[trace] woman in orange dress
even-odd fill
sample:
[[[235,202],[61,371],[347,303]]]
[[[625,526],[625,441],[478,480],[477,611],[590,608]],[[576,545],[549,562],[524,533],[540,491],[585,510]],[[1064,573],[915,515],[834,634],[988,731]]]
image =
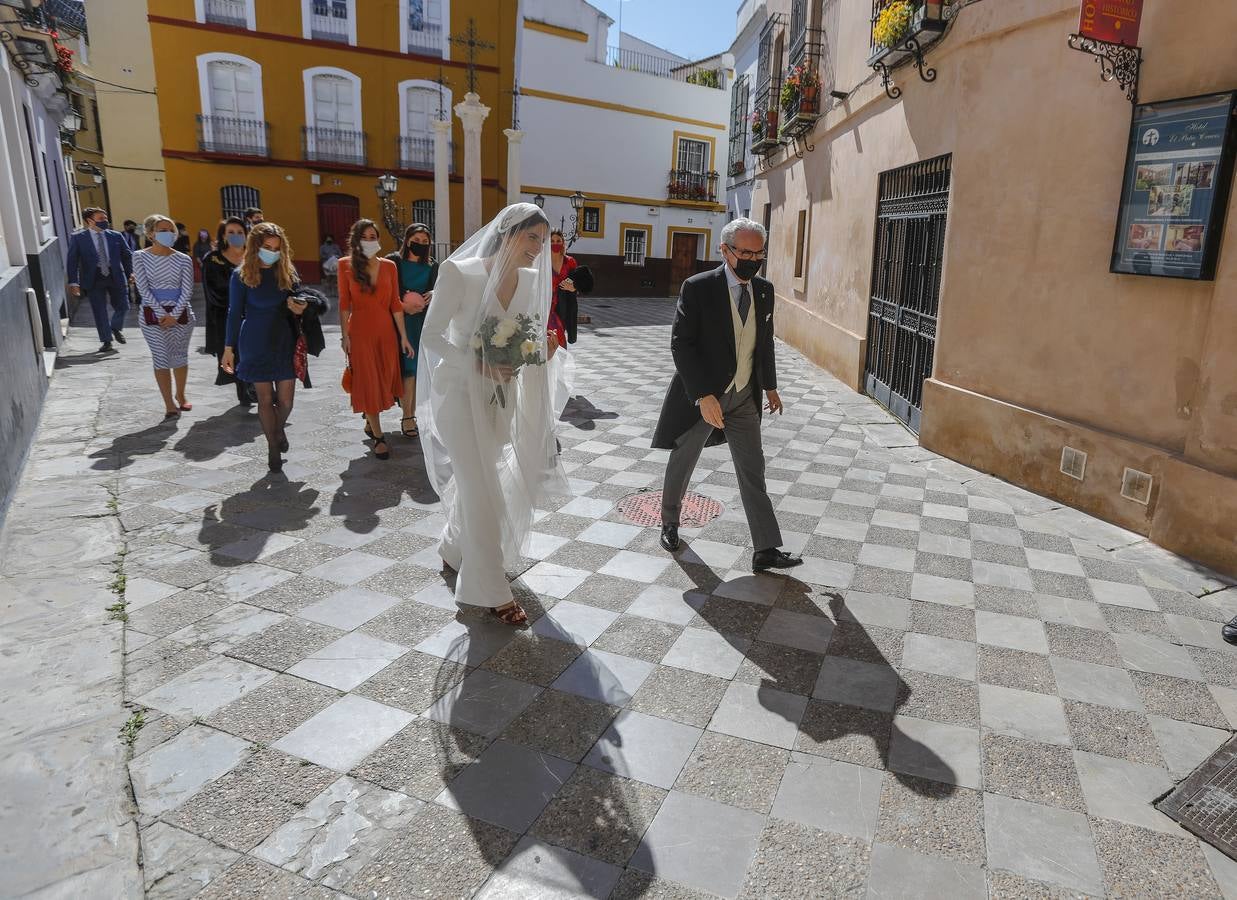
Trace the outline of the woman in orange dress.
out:
[[[403,389],[399,352],[411,357],[416,353],[407,339],[399,293],[398,270],[394,263],[382,257],[379,232],[373,220],[360,219],[352,227],[348,242],[350,254],[338,260],[338,288],[343,348],[348,361],[350,384],[344,385],[350,392],[353,411],[364,414],[367,423],[366,432],[373,440],[373,452],[378,459],[388,460],[390,453],[380,421],[380,414],[397,403]]]

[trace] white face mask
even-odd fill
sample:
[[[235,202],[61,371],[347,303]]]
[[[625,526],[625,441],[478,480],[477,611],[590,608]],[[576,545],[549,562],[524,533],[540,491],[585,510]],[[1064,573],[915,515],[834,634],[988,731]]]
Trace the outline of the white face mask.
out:
[[[362,251],[366,256],[371,258],[377,255],[381,249],[381,242],[376,240],[361,240],[360,244]]]

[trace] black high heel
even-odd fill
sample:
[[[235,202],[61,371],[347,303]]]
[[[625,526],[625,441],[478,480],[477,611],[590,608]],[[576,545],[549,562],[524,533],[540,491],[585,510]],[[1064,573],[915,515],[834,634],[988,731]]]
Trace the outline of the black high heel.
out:
[[[377,459],[382,460],[387,460],[390,456],[389,446],[385,439],[385,434],[374,437],[374,454]],[[377,451],[376,447],[380,444],[388,447],[388,449],[382,452]]]
[[[278,450],[273,448],[268,451],[268,467],[271,472],[276,473],[282,472],[283,461]]]

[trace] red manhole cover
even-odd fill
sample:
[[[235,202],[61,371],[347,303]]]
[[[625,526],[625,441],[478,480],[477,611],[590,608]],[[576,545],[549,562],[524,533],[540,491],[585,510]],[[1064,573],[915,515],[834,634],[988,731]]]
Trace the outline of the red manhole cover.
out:
[[[618,509],[631,523],[645,527],[661,525],[661,491],[648,491],[626,497],[619,502]],[[680,527],[689,528],[702,527],[717,518],[723,511],[722,503],[695,493],[690,492],[685,495],[680,512]]]

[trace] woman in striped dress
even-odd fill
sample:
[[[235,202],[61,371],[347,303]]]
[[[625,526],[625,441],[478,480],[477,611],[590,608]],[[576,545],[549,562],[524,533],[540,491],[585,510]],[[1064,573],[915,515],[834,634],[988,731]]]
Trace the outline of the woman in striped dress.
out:
[[[144,227],[149,246],[133,255],[133,275],[141,301],[141,330],[151,352],[155,377],[166,406],[165,418],[172,418],[193,407],[185,398],[189,346],[195,318],[191,303],[194,280],[193,262],[188,255],[171,249],[178,237],[176,225],[169,217],[157,214],[146,217]]]

